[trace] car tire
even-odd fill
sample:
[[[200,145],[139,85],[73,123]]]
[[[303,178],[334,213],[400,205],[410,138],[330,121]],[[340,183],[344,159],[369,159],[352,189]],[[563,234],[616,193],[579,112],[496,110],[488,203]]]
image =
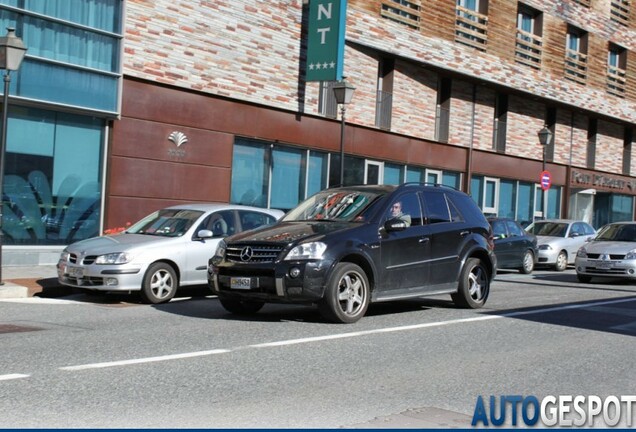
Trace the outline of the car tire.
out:
[[[522,267],[519,269],[520,273],[526,274],[530,274],[534,270],[534,266],[535,260],[534,253],[529,250],[525,252],[522,263]]]
[[[173,298],[178,287],[178,279],[172,266],[166,263],[158,262],[151,265],[146,272],[143,279],[141,291],[142,300],[147,303],[154,304],[165,303]]]
[[[590,283],[593,277],[586,275],[577,274],[577,278],[579,282],[584,283]]]
[[[368,279],[365,273],[358,265],[351,263],[338,263],[335,268],[327,284],[324,297],[319,303],[319,311],[324,318],[333,322],[342,323],[355,323],[365,315],[370,301],[370,289]]]
[[[451,295],[454,302],[459,307],[475,309],[480,308],[485,304],[489,294],[490,282],[487,270],[480,259],[476,258],[468,258],[465,263],[461,273],[457,292]]]
[[[265,302],[258,301],[235,299],[237,298],[231,298],[219,297],[219,300],[222,306],[229,312],[238,315],[251,315],[255,314],[263,308]]]
[[[563,251],[560,251],[556,259],[555,268],[555,270],[561,272],[566,270],[567,269],[568,261],[568,257],[566,252],[562,250]]]

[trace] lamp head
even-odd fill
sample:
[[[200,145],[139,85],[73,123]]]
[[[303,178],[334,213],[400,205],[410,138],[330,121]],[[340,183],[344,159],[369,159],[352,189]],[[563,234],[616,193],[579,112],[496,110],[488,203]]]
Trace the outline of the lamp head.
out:
[[[7,35],[3,37],[0,37],[0,69],[14,71],[19,69],[27,49],[21,39],[15,35],[15,29],[10,27],[7,30]]]
[[[337,104],[348,104],[351,102],[355,88],[355,87],[350,84],[344,79],[341,81],[336,82],[333,86],[334,97],[335,97]]]
[[[550,142],[552,137],[552,133],[548,127],[544,126],[538,133],[539,140],[541,145],[543,146],[547,146]]]

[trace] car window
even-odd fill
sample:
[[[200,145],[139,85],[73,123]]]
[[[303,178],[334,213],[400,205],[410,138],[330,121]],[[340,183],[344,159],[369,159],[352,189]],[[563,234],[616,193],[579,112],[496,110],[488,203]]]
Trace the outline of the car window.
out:
[[[241,227],[243,231],[256,228],[265,225],[271,224],[276,222],[276,218],[268,214],[260,212],[245,210],[239,210],[239,216]]]
[[[491,223],[493,231],[493,234],[495,238],[505,238],[507,234],[506,229],[505,222],[496,220]]]
[[[234,210],[225,210],[212,213],[202,222],[197,231],[204,229],[212,231],[214,237],[224,237],[233,234],[235,231],[234,214]]]
[[[587,235],[592,235],[596,233],[596,232],[592,226],[587,223],[585,223],[583,224],[584,234]]]
[[[452,220],[450,214],[448,205],[446,199],[445,194],[437,192],[424,191],[424,203],[426,211],[426,219],[429,224],[446,222],[450,222]]]
[[[416,193],[407,193],[398,197],[398,199],[393,201],[386,215],[386,220],[396,218],[402,220],[409,226],[413,226],[422,225],[422,213],[418,197]]]
[[[514,221],[506,221],[506,225],[511,236],[522,236],[525,234],[524,233],[521,227]]]

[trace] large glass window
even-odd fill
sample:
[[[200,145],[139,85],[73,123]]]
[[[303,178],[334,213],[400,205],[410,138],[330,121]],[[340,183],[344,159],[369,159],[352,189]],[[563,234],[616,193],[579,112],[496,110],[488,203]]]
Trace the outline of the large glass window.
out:
[[[288,148],[273,148],[272,153],[271,176],[272,179],[270,207],[280,209],[291,209],[299,202],[304,199],[305,186],[303,165],[303,155],[306,151]]]
[[[310,196],[324,188],[327,183],[328,171],[328,155],[320,152],[310,151],[309,154],[308,170],[307,175],[307,188],[306,197]]]
[[[117,112],[118,91],[121,65],[120,58],[122,0],[0,0],[0,28],[15,27],[17,36],[21,37],[28,48],[24,62],[12,81],[11,93],[26,98],[93,109],[110,113]]]
[[[3,228],[5,245],[60,245],[99,235],[101,197],[102,161],[102,150],[105,121],[77,115],[58,113],[33,108],[10,107],[5,166],[3,206]]]
[[[534,184],[519,182],[518,187],[518,194],[516,216],[517,221],[524,227],[533,222],[534,218]]]
[[[111,32],[120,32],[121,26],[121,16],[122,0],[0,0],[0,4],[4,4],[10,6],[72,22],[85,26],[92,27]]]
[[[506,218],[515,219],[516,201],[516,181],[502,180],[500,182],[500,192],[498,214],[499,217]]]
[[[289,210],[294,207],[305,198],[327,187],[327,175],[329,163],[329,154],[277,145],[272,148],[271,143],[239,138],[234,145],[230,199],[232,203]]]
[[[384,166],[384,184],[394,185],[398,185],[403,183],[404,173],[404,166],[395,164],[385,163]]]
[[[267,207],[267,202],[269,175],[269,155],[264,144],[250,143],[246,140],[238,140],[234,147],[232,169],[231,192],[231,202],[237,204],[250,205],[262,207]]]
[[[450,172],[446,172],[446,170],[443,174],[442,179],[442,184],[452,187],[459,190],[460,188],[460,183],[461,175],[458,173]]]

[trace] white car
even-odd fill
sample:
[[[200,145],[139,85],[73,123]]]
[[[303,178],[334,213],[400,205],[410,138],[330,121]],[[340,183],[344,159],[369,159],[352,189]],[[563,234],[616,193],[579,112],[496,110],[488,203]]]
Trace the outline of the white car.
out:
[[[593,227],[588,222],[565,219],[555,219],[537,221],[529,225],[525,230],[537,236],[538,256],[537,266],[549,266],[558,271],[564,271],[568,264],[573,264],[575,260],[576,254],[579,248],[594,237],[596,233]]]
[[[67,246],[61,254],[57,267],[59,282],[63,285],[95,291],[115,291],[119,292],[140,291],[143,300],[149,303],[159,303],[166,302],[173,298],[179,286],[207,284],[207,260],[213,255],[220,240],[225,236],[273,223],[285,214],[278,210],[217,203],[180,205],[161,209],[142,219],[120,234],[101,236],[80,241]]]

